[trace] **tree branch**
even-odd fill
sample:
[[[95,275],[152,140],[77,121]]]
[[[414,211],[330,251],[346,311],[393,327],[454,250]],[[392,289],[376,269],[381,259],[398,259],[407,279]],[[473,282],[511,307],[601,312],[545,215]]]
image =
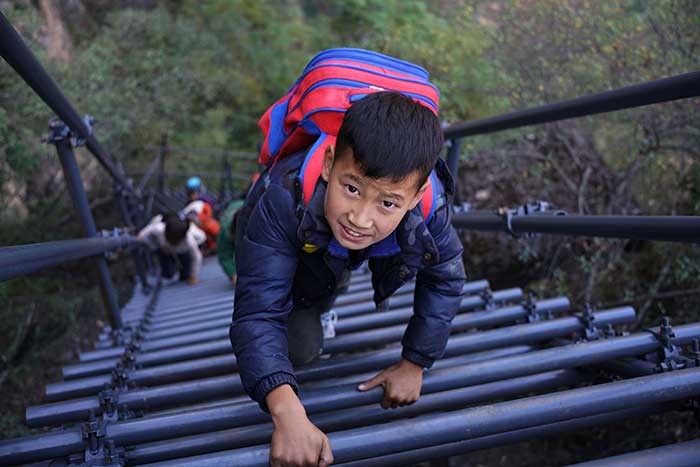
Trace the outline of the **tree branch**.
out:
[[[579,214],[584,214],[588,210],[587,205],[585,199],[585,193],[590,176],[592,173],[592,169],[589,165],[585,170],[578,190],[578,208]]]
[[[636,330],[640,327],[644,320],[644,319],[654,300],[653,296],[662,286],[671,268],[671,266],[676,260],[678,254],[676,249],[668,256],[666,256],[666,260],[651,289],[652,290],[652,294],[643,304],[639,311],[634,327]]]

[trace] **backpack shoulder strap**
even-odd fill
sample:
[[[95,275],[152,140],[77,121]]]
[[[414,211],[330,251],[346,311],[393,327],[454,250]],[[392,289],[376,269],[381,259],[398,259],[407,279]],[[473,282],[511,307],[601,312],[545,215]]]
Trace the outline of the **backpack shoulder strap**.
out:
[[[435,174],[432,170],[428,178],[428,186],[424,193],[420,202],[424,221],[425,221],[426,225],[431,219],[435,209],[435,201],[437,193],[437,188],[435,185]]]
[[[336,136],[322,133],[307,153],[306,157],[301,167],[299,175],[303,196],[303,203],[305,207],[311,198],[318,180],[322,172],[324,154],[328,145],[335,145],[336,140]]]

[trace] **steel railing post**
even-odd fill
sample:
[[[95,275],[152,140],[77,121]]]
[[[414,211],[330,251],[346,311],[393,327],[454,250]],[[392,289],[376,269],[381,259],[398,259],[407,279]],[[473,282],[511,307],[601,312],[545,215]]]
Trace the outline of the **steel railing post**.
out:
[[[51,121],[50,126],[50,143],[55,144],[63,170],[65,181],[79,219],[86,237],[97,237],[97,231],[80,175],[71,140],[71,133],[67,126],[61,121]],[[123,325],[116,295],[105,257],[98,257],[96,261],[99,283],[104,304],[108,312],[113,329],[120,329]]]
[[[461,138],[456,138],[449,140],[451,144],[450,144],[447,155],[447,165],[451,173],[456,180],[457,178],[458,164],[459,160],[461,145]]]
[[[115,197],[123,221],[126,226],[131,228],[136,229],[134,220],[129,208],[129,201],[122,188],[118,183],[115,183]],[[148,283],[146,275],[146,268],[143,259],[142,250],[133,250],[131,253],[137,275],[141,284],[144,293],[150,293],[150,286]]]

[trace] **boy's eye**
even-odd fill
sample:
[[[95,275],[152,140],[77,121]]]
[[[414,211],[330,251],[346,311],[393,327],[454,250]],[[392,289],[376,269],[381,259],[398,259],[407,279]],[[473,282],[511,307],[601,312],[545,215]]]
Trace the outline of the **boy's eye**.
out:
[[[396,205],[392,202],[388,201],[383,201],[383,206],[386,208],[391,208],[395,206]]]
[[[347,184],[346,187],[347,191],[352,194],[355,194],[359,192],[359,190],[355,187],[351,185]]]

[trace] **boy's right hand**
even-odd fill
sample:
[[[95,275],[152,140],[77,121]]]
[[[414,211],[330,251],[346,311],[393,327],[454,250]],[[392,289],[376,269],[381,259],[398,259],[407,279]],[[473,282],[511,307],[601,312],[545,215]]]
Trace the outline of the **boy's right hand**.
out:
[[[266,398],[275,429],[273,433],[270,452],[270,467],[326,467],[332,464],[333,457],[329,441],[326,435],[317,428],[308,418],[303,406],[292,389],[289,385],[282,385],[269,393]]]

